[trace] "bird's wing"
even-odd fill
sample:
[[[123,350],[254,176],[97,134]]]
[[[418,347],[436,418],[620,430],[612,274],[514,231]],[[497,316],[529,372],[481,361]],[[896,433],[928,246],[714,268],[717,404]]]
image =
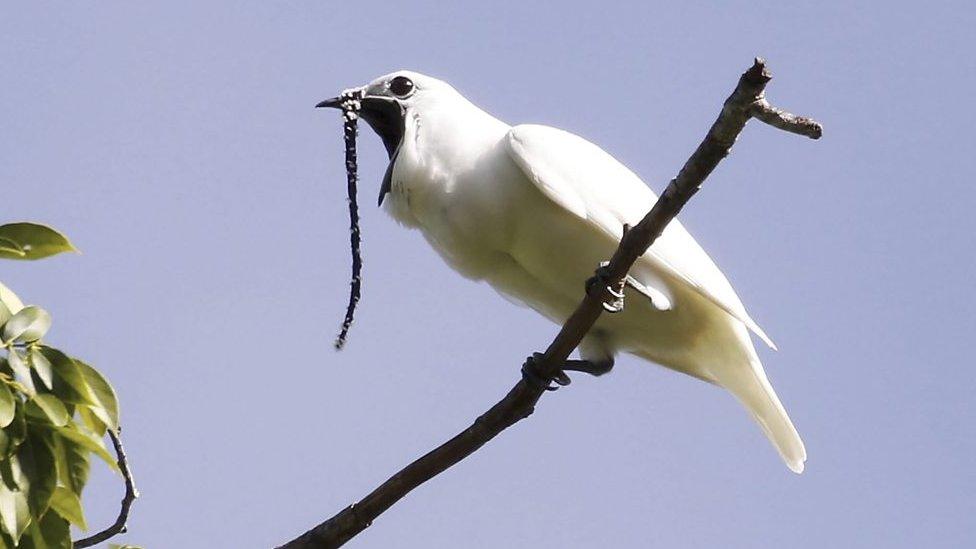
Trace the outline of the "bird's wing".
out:
[[[623,223],[636,226],[658,198],[633,172],[597,146],[573,134],[550,127],[535,125],[521,125],[510,129],[506,142],[511,156],[527,177],[552,201],[620,241]],[[729,282],[710,258],[678,221],[674,219],[644,256],[662,271],[682,282],[744,324],[774,350],[775,345],[759,326],[751,319]],[[631,272],[640,283],[669,297],[670,293],[660,280],[655,280],[653,275]]]

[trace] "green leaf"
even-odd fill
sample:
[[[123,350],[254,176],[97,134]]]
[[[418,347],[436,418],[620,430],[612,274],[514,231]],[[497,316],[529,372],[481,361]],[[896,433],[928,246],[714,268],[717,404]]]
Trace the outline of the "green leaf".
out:
[[[50,362],[37,347],[32,346],[28,356],[30,363],[37,375],[48,389],[53,389],[53,368]]]
[[[107,380],[95,369],[80,360],[71,358],[55,348],[42,346],[41,351],[54,367],[53,390],[64,402],[88,407],[101,422],[114,429],[119,426],[119,409],[116,394]],[[93,431],[100,431],[90,424],[82,414],[82,418]]]
[[[74,441],[59,435],[55,436],[55,454],[59,481],[61,485],[71,490],[80,497],[88,479],[90,469],[89,452],[86,448]]]
[[[40,346],[40,351],[51,364],[53,369],[52,392],[60,398],[63,402],[78,405],[89,405],[91,400],[85,397],[90,391],[80,369],[72,359],[60,351],[52,347]]]
[[[52,391],[60,397],[64,402],[79,405],[91,405],[94,401],[93,392],[89,386],[80,368],[75,361],[60,351],[51,347],[41,346],[41,351],[52,365],[54,372],[53,387]]]
[[[0,329],[13,315],[13,313],[1,299],[0,302]]]
[[[113,470],[121,474],[117,461],[111,455],[105,447],[101,439],[81,428],[72,422],[67,425],[56,429],[60,435],[78,444],[99,456]]]
[[[92,394],[93,413],[108,426],[113,429],[119,429],[119,409],[116,393],[110,384],[97,370],[80,360],[73,359],[80,370]]]
[[[15,396],[6,383],[0,382],[0,428],[5,428],[13,421],[16,408]]]
[[[11,490],[18,491],[22,490],[18,479],[24,482],[26,487],[26,481],[20,468],[19,462],[16,455],[12,455],[7,459],[0,461],[0,476],[2,476],[3,485]]]
[[[13,539],[14,543],[18,544],[21,536],[27,528],[31,521],[26,495],[24,492],[11,490],[4,483],[0,483],[0,525]]]
[[[29,395],[33,395],[36,391],[31,374],[29,366],[24,358],[20,355],[20,351],[16,349],[10,349],[8,355],[8,363],[16,378],[24,387]]]
[[[17,450],[17,458],[28,485],[26,490],[18,478],[21,489],[27,493],[28,504],[33,517],[40,518],[47,510],[57,482],[57,472],[55,459],[53,438],[51,432],[46,429],[35,426],[29,424],[27,437]]]
[[[87,530],[85,519],[80,499],[74,492],[63,487],[57,487],[52,496],[50,503],[51,508],[72,524],[83,530]]]
[[[8,224],[0,226],[0,258],[34,260],[65,252],[76,252],[77,250],[66,237],[53,228],[40,224],[24,222]]]
[[[70,524],[57,513],[49,510],[39,521],[32,521],[29,534],[22,543],[23,549],[69,549],[73,547],[70,537]]]
[[[0,253],[0,257],[7,257],[8,255],[21,259],[25,258],[27,254],[20,245],[16,242],[0,237]]]
[[[11,437],[7,434],[5,430],[0,429],[0,460],[5,459],[9,454],[12,449],[11,447],[13,443]]]
[[[0,302],[2,302],[12,314],[19,312],[24,306],[22,302],[17,295],[0,282]]]
[[[16,404],[16,410],[13,420],[4,431],[10,439],[11,443],[11,450],[23,442],[27,435],[27,425],[24,411],[25,407],[23,401],[17,399]],[[0,455],[0,458],[5,457]]]
[[[26,436],[26,423],[23,410],[23,403],[18,399],[16,402],[14,418],[6,428],[0,430],[0,482],[6,482],[13,488],[18,488],[13,477],[9,459],[15,452]]]
[[[57,427],[62,427],[68,423],[70,416],[65,406],[57,396],[47,393],[38,393],[27,402],[27,407],[26,411],[28,415],[48,422]]]
[[[14,342],[18,343],[35,341],[44,336],[51,326],[51,316],[43,309],[36,306],[27,306],[18,311],[4,324],[1,335],[4,343]]]
[[[85,427],[99,437],[103,437],[107,431],[107,425],[103,422],[93,413],[91,407],[81,405],[75,408]]]

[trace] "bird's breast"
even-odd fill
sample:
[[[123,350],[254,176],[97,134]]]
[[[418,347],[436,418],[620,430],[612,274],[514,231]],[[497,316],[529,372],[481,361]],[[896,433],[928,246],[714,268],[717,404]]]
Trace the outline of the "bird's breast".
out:
[[[510,249],[516,228],[515,215],[521,194],[527,191],[519,169],[506,153],[499,141],[477,149],[430,151],[406,143],[394,166],[389,199],[388,212],[402,224],[419,229],[430,243],[451,266],[468,278],[484,279],[502,255]]]

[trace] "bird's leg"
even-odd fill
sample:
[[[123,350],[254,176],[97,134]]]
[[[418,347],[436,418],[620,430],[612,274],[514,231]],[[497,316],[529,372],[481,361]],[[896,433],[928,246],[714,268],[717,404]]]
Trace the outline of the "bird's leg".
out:
[[[610,263],[605,261],[595,271],[594,276],[588,279],[585,284],[587,295],[594,291],[601,291],[604,289],[612,296],[612,300],[608,302],[604,300],[601,304],[608,313],[617,313],[623,310],[624,306],[624,295],[623,291],[624,281],[618,284],[616,288],[611,286],[609,282],[609,273],[607,268]]]
[[[538,363],[544,357],[543,353],[535,352],[532,356],[528,357],[522,367],[523,378],[526,382],[549,391],[554,391],[561,386],[565,386],[571,383],[571,379],[566,375],[565,371],[578,371],[595,376],[599,376],[608,373],[613,368],[614,362],[612,357],[604,361],[576,360],[568,360],[563,363],[563,367],[550,375],[546,375],[540,372]]]

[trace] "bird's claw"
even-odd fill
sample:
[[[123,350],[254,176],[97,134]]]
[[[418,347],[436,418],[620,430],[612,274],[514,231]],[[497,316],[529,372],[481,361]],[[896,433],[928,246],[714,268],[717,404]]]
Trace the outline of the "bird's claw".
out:
[[[539,363],[543,358],[545,354],[536,352],[532,356],[528,357],[522,367],[522,375],[526,382],[534,386],[550,391],[556,390],[561,386],[569,385],[571,380],[565,371],[576,371],[595,376],[601,376],[611,371],[615,362],[612,357],[602,361],[580,360],[568,360],[563,363],[562,368],[549,375],[543,374],[540,370]]]
[[[624,302],[623,283],[619,284],[618,288],[612,287],[609,282],[609,273],[608,268],[609,262],[603,261],[596,270],[593,277],[589,278],[586,283],[586,290],[588,294],[593,291],[598,290],[604,290],[613,298],[609,301],[601,301],[602,308],[609,313],[616,313],[621,312],[624,308]]]
[[[565,386],[571,384],[571,379],[562,370],[558,370],[548,375],[541,373],[539,367],[539,361],[544,357],[543,353],[536,352],[527,358],[521,369],[524,380],[531,385],[550,391],[555,391],[561,386]]]

